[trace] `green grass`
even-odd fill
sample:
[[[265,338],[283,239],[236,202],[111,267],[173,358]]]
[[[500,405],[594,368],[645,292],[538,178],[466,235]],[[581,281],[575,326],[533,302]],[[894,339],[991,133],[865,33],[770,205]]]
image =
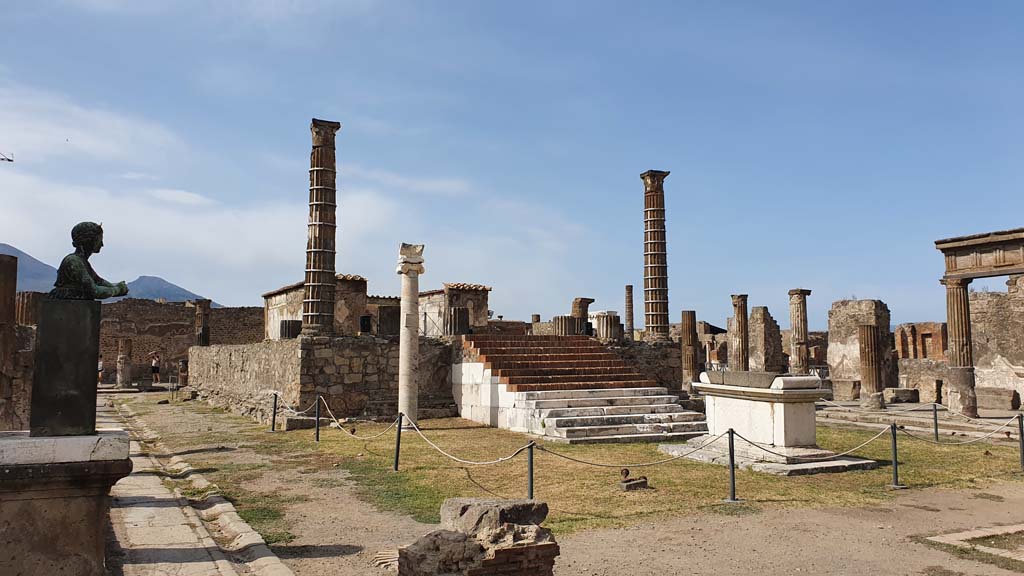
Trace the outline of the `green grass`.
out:
[[[1017,550],[1024,547],[1024,532],[1016,532],[1014,533],[1003,534],[992,536],[984,537],[968,540],[969,543],[1001,549],[1008,550]]]
[[[299,471],[296,482],[323,488],[353,483],[359,495],[379,508],[401,512],[423,522],[437,522],[440,504],[447,498],[459,496],[525,498],[527,485],[525,454],[495,466],[471,466],[450,461],[409,431],[403,434],[400,472],[392,472],[394,439],[392,432],[372,441],[355,440],[335,429],[322,429],[321,442],[315,445],[311,430],[272,433],[248,419],[191,402],[173,406],[203,415],[215,430],[183,433],[160,429],[166,443],[174,449],[214,446],[230,441],[266,458],[261,466],[224,464],[232,455],[196,455],[194,465],[219,469],[205,475],[224,489],[237,490],[244,479],[288,469]],[[704,513],[749,514],[780,508],[872,506],[892,500],[889,437],[884,435],[854,454],[880,461],[880,469],[788,478],[741,470],[737,472],[737,495],[744,503],[723,505],[721,501],[728,495],[728,469],[683,459],[654,467],[632,468],[633,476],[646,475],[653,490],[623,492],[618,489],[619,469],[589,467],[537,450],[535,458],[535,496],[549,504],[550,513],[546,525],[561,535],[588,528],[628,526],[655,519]],[[995,481],[1013,480],[1019,468],[1017,445],[980,443],[964,446],[935,446],[899,436],[900,480],[912,489],[928,487],[981,488]],[[507,455],[530,441],[526,436],[453,418],[423,421],[424,434],[447,451],[469,460],[488,460]],[[591,461],[612,464],[647,462],[666,458],[653,444],[568,445],[540,442],[553,451]],[[854,428],[818,427],[818,445],[840,453],[874,437],[877,431]],[[384,430],[386,424],[360,423],[356,433],[367,436]],[[238,502],[243,505],[251,494],[237,493]],[[348,477],[332,477],[331,472],[340,468]],[[325,514],[332,504],[324,500]]]

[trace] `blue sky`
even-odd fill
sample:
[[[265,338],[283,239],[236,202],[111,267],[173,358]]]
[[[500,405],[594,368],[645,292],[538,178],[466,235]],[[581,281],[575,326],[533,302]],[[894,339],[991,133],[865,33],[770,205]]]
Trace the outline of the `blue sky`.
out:
[[[155,274],[229,305],[260,304],[260,293],[301,279],[304,257],[310,117],[339,120],[340,271],[367,275],[371,293],[398,294],[399,280],[394,271],[399,242],[426,243],[424,289],[452,281],[492,284],[492,309],[510,318],[567,313],[573,296],[596,297],[595,309],[622,310],[623,284],[637,285],[637,309],[641,311],[643,170],[671,170],[666,186],[672,320],[682,308],[723,327],[733,293],[749,293],[751,305],[767,305],[782,327],[788,327],[787,289],[808,287],[811,329],[824,329],[831,301],[853,296],[887,301],[895,322],[945,319],[940,257],[932,242],[938,238],[1024,226],[1023,164],[1024,4],[1013,2],[383,2],[77,0],[61,2],[8,2],[0,14],[0,152],[15,154],[15,164],[0,164],[0,239],[54,264],[70,248],[66,232],[80,219],[103,221],[109,238],[96,266],[109,280]],[[999,279],[979,287],[1005,288]]]

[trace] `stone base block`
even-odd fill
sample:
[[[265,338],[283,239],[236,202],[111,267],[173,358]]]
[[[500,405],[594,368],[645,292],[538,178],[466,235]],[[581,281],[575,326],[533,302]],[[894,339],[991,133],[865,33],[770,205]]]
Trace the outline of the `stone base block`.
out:
[[[734,444],[736,466],[754,471],[786,476],[790,476],[872,469],[879,465],[876,461],[847,456],[838,457],[832,452],[816,446],[804,447],[787,447],[765,446],[764,448],[781,455],[773,455],[738,439]],[[699,451],[686,457],[696,461],[728,466],[729,462],[728,444],[725,436],[712,443],[712,436],[703,436],[691,440],[685,444],[662,444],[658,446],[659,451],[674,456],[691,451],[697,447],[704,447]]]
[[[836,401],[850,401],[860,399],[860,381],[852,380],[832,380],[833,399]]]
[[[919,390],[908,388],[887,388],[883,390],[883,396],[885,404],[898,403],[919,403]]]
[[[131,472],[132,464],[128,456],[128,437],[124,432],[105,432],[98,436],[47,438],[29,438],[25,432],[0,436],[0,551],[0,574],[46,574],[52,576],[105,576],[104,551],[109,508],[109,491],[111,486]]]
[[[1021,406],[1021,401],[1019,393],[1015,390],[1011,389],[1007,389],[983,387],[976,388],[977,405],[979,409],[1004,410],[1018,410]]]

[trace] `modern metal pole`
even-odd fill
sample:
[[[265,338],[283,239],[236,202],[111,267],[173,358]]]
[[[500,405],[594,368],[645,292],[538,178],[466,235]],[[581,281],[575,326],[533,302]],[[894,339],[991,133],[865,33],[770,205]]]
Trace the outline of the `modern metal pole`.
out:
[[[393,471],[399,471],[399,463],[401,443],[401,438],[404,415],[399,412],[397,423],[395,449]]]
[[[1018,414],[1017,421],[1018,419],[1018,431],[1020,450],[1020,454],[1021,466],[1023,472],[1024,470],[1024,414]]]
[[[939,443],[939,437],[938,414],[938,407],[936,403],[932,403],[933,418],[933,422],[934,440]]]
[[[528,491],[527,495],[528,499],[534,499],[534,443],[532,442],[528,445],[527,452],[528,478]]]
[[[895,422],[890,424],[891,440],[891,447],[892,467],[893,479],[890,488],[897,489],[907,488],[906,486],[901,484],[899,480],[898,445],[897,447],[897,426]]]
[[[276,417],[278,409],[278,396],[275,392],[273,395],[273,401],[271,423],[271,432],[276,431]]]
[[[736,467],[735,462],[734,438],[735,432],[731,427],[728,431],[729,466],[729,497],[724,501],[729,502],[740,502],[736,497],[735,470]]]
[[[315,403],[315,442],[320,442],[320,397],[318,396]]]

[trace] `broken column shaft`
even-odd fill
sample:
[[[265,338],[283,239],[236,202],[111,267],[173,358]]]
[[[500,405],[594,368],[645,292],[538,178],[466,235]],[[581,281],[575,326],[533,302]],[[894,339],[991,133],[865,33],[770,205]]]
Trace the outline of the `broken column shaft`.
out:
[[[858,332],[861,384],[860,397],[863,404],[873,394],[882,392],[881,373],[881,348],[879,327],[872,325],[863,324],[858,326]]]
[[[634,335],[633,285],[625,285],[625,299],[624,312],[625,316],[624,320],[625,324],[624,331],[625,332],[624,336],[627,341],[633,341]]]
[[[312,149],[310,160],[310,180],[308,230],[303,307],[303,335],[333,335],[335,298],[336,212],[336,177],[335,136],[341,125],[337,122],[313,119],[311,123]]]
[[[695,311],[689,310],[683,310],[681,316],[681,341],[683,384],[683,389],[689,392],[692,388],[691,384],[698,381],[699,373],[699,345],[696,326],[696,318]]]
[[[737,336],[729,342],[728,354],[729,358],[729,369],[735,371],[749,371],[749,335],[748,331],[747,294],[731,295],[734,311],[734,328]]]
[[[801,289],[789,290],[790,302],[791,337],[789,368],[790,374],[809,374],[809,367],[808,329],[807,316],[807,296],[811,294],[811,290]]]
[[[195,304],[195,345],[200,346],[210,346],[210,319],[212,302],[208,299],[196,299]]]
[[[652,341],[668,341],[669,336],[668,282],[664,190],[664,180],[669,175],[668,171],[649,170],[640,175],[645,187],[644,230],[644,291],[645,313],[645,339]]]

